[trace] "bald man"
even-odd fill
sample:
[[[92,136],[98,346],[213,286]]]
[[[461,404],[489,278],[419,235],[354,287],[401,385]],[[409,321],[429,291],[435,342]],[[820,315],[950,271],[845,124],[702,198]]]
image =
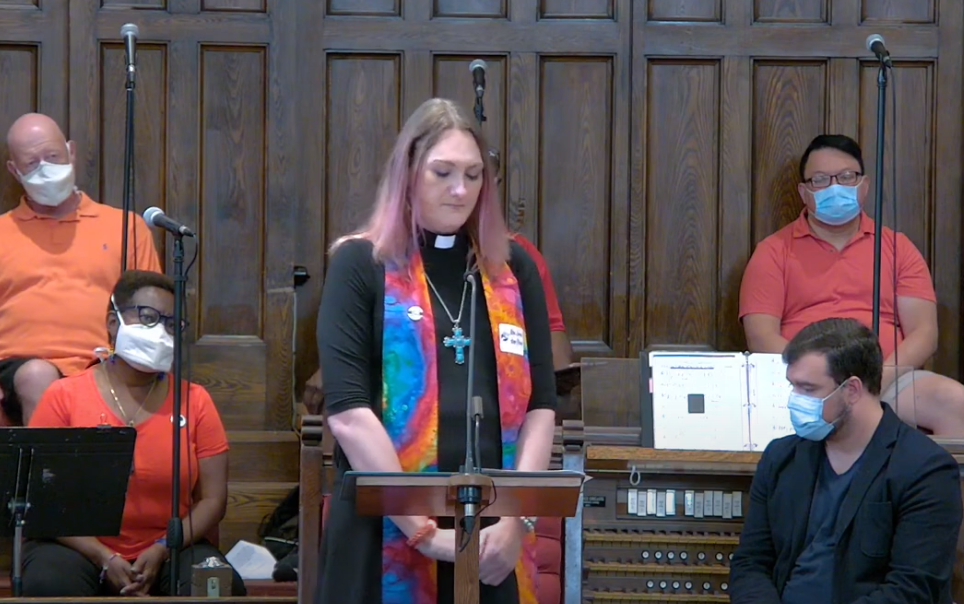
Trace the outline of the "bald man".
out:
[[[105,317],[112,288],[120,277],[123,211],[96,202],[75,186],[75,143],[67,140],[57,123],[45,115],[32,113],[20,117],[10,128],[7,138],[9,157],[7,168],[25,190],[18,207],[0,216],[0,399],[0,425],[25,425],[45,389],[57,378],[79,372],[96,360],[95,349],[108,346]],[[135,215],[129,222],[128,268],[161,271],[151,234],[142,219]]]

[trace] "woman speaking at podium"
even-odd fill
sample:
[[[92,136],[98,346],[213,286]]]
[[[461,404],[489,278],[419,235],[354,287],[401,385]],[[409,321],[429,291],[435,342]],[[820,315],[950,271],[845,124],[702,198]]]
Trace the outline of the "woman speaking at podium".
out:
[[[105,304],[110,348],[106,360],[77,375],[56,381],[46,390],[30,420],[30,427],[57,427],[132,426],[137,431],[132,468],[119,535],[114,537],[80,537],[28,542],[24,548],[23,591],[25,597],[89,597],[111,595],[171,595],[166,534],[171,513],[173,390],[172,384],[174,283],[170,277],[156,272],[129,270],[122,275]],[[202,386],[185,382],[183,387],[181,488],[179,505],[184,531],[177,595],[191,595],[191,566],[212,557],[225,561],[218,549],[203,538],[224,517],[227,497],[228,440],[212,398]],[[245,595],[244,583],[235,571],[232,582],[233,595]]]
[[[482,398],[484,415],[480,429],[481,467],[539,472],[548,468],[554,429],[555,388],[548,317],[538,270],[529,255],[509,237],[496,197],[492,171],[481,150],[488,148],[464,110],[446,99],[427,100],[406,122],[384,170],[371,216],[360,230],[334,242],[319,314],[318,339],[329,426],[335,438],[336,488],[323,535],[317,604],[439,604],[453,602],[455,539],[452,520],[417,517],[361,517],[340,494],[343,473],[348,470],[383,472],[458,471],[465,457],[468,375],[474,371],[474,393]],[[483,520],[480,536],[480,600],[492,604],[535,604],[532,521],[520,517]],[[465,276],[473,271],[478,284],[476,325],[470,326],[472,287]],[[469,367],[468,346],[475,346],[474,367]]]

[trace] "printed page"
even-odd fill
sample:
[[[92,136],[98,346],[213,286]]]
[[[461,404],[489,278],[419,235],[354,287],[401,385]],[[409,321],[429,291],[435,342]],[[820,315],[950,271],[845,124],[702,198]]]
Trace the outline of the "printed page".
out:
[[[659,449],[717,450],[725,451],[746,450],[749,444],[749,429],[746,410],[747,399],[746,356],[741,353],[690,353],[653,351],[649,356],[652,379],[650,386],[653,400],[654,446]]]
[[[749,357],[749,419],[752,450],[763,451],[771,441],[794,433],[787,404],[792,388],[786,377],[786,367],[780,354],[753,353]]]

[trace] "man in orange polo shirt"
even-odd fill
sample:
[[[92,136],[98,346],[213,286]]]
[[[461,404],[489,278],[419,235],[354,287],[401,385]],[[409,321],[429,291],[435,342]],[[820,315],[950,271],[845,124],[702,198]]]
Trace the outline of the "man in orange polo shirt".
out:
[[[862,211],[869,188],[859,144],[844,135],[819,135],[811,143],[800,161],[798,192],[805,207],[798,219],[760,242],[745,269],[740,294],[740,316],[751,352],[781,353],[789,340],[806,325],[830,317],[853,318],[872,326],[874,246],[875,222]],[[903,420],[942,436],[964,437],[964,386],[953,379],[920,369],[937,350],[938,336],[936,297],[929,270],[921,254],[906,236],[884,227],[882,234],[879,340],[885,357],[881,399],[891,404]],[[894,284],[895,236],[896,240],[896,302]],[[898,368],[917,368],[898,375]]]
[[[105,302],[120,276],[123,211],[95,202],[75,187],[75,146],[49,117],[39,114],[24,114],[11,126],[7,138],[9,160],[6,166],[26,191],[18,207],[0,216],[0,406],[3,412],[0,424],[24,426],[44,391],[55,379],[82,371],[95,359],[94,348],[108,346],[104,324]],[[130,217],[128,267],[161,272],[161,268],[150,231],[139,216]]]

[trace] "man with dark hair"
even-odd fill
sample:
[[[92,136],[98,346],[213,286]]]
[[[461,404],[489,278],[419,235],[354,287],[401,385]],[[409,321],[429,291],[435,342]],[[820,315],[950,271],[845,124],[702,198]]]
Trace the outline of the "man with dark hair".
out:
[[[903,423],[879,397],[883,369],[881,348],[874,333],[855,319],[830,318],[805,326],[788,344],[783,354],[793,391],[787,404],[796,435],[774,440],[764,451],[753,479],[746,522],[731,565],[730,601],[734,604],[884,604],[951,604],[951,577],[962,514],[959,468],[953,457],[931,439]]]
[[[832,316],[853,318],[868,326],[872,325],[875,223],[863,210],[869,187],[860,148],[855,140],[843,135],[820,135],[813,140],[800,160],[798,191],[804,207],[798,219],[759,243],[745,270],[740,293],[740,315],[750,352],[781,353],[789,340],[807,324]],[[929,270],[919,251],[906,236],[884,227],[882,234],[880,317],[880,343],[885,357],[880,398],[894,407],[900,419],[941,436],[964,436],[964,386],[952,379],[921,369],[938,348],[937,299]]]

